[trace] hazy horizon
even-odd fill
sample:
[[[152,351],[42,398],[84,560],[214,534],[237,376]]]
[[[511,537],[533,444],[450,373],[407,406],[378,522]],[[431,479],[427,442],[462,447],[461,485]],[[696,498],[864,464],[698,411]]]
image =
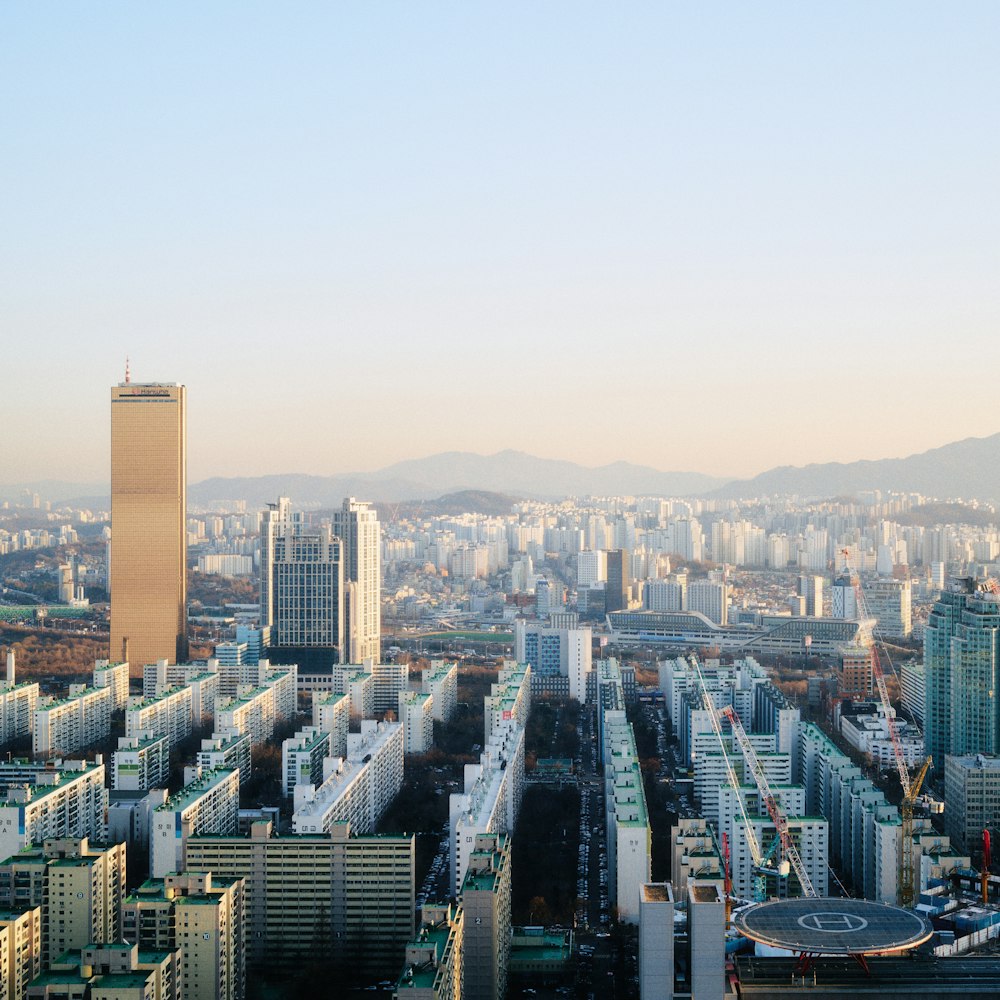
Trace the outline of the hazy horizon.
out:
[[[982,376],[1000,366],[998,151],[1000,6],[978,2],[951,9],[925,3],[687,7],[642,2],[624,9],[586,3],[480,5],[250,5],[222,2],[158,7],[7,5],[0,12],[0,83],[7,94],[2,220],[3,437],[0,482],[108,480],[111,386],[122,379],[128,354],[134,381],[177,381],[188,385],[188,480],[260,474],[369,472],[403,460],[455,450],[489,455],[507,448],[593,467],[618,462],[743,479],[777,466],[901,457],[997,431]]]

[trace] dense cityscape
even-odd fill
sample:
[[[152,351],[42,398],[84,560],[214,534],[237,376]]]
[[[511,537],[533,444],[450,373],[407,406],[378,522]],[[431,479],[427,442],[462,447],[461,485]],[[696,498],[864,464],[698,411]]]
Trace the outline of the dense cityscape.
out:
[[[177,383],[134,383],[129,376],[111,390],[111,503],[53,502],[29,490],[0,508],[3,681],[0,823],[0,931],[9,943],[5,995],[31,997],[271,997],[378,993],[412,998],[777,996],[807,988],[820,997],[858,986],[930,996],[959,975],[966,995],[994,993],[1000,960],[988,957],[1000,939],[1000,878],[992,870],[989,831],[1000,822],[1000,723],[995,699],[1000,663],[1000,538],[994,506],[976,500],[874,492],[847,499],[590,496],[543,502],[481,491],[442,496],[436,506],[345,499],[337,509],[301,508],[284,496],[254,512],[240,499],[197,510],[186,502],[187,390]]]
[[[814,3],[351,2],[6,3],[0,4],[0,91],[5,95],[0,191],[0,1000],[917,1000],[1000,997],[1000,454],[990,375],[1000,368],[999,4],[985,0]]]

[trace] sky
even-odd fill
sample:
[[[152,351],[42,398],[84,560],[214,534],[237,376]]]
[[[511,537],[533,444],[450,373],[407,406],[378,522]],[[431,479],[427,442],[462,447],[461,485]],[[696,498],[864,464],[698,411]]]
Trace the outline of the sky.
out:
[[[747,477],[777,465],[901,456],[1000,429],[994,392],[1000,361],[1000,7],[997,3],[702,3],[472,2],[71,4],[16,0],[0,5],[0,472],[4,484],[48,478],[97,483],[109,478],[110,392],[130,356],[133,381],[177,381],[188,385],[189,481],[216,475],[361,472],[440,451],[520,450],[595,466],[620,459],[665,469]]]

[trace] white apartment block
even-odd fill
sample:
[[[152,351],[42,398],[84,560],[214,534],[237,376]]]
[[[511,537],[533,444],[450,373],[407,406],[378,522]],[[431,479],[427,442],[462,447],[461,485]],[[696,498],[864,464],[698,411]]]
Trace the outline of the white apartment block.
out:
[[[111,716],[113,708],[113,689],[109,687],[92,688],[81,684],[70,684],[67,698],[40,704],[36,710],[32,743],[34,756],[39,757],[66,754],[88,748],[108,737],[111,730]]]
[[[364,720],[361,734],[348,734],[348,758],[328,758],[324,763],[324,781],[318,786],[302,782],[294,786],[293,831],[302,834],[329,833],[337,823],[349,822],[352,829],[360,833],[371,833],[402,786],[403,774],[403,732],[400,724]]]
[[[404,733],[404,754],[423,754],[430,750],[433,744],[433,695],[411,691],[404,691],[399,693],[398,718]]]
[[[93,674],[93,687],[108,687],[112,688],[113,711],[122,711],[126,706],[129,695],[129,666],[128,662],[114,663],[107,660],[96,660]]]
[[[258,746],[270,739],[273,734],[275,718],[273,689],[266,687],[260,687],[242,691],[236,698],[217,704],[216,717],[216,731],[227,733],[244,733],[250,736],[252,746]]]
[[[13,652],[9,650],[6,661],[6,676],[0,683],[0,741],[9,742],[21,737],[31,735],[33,731],[35,712],[39,698],[39,685],[35,682],[16,684],[16,658]]]
[[[521,726],[525,726],[531,707],[531,667],[526,664],[520,664],[508,659],[498,674],[498,682],[491,685],[491,694],[484,698],[484,742],[488,742],[492,734],[506,722],[513,721]]]
[[[148,790],[152,788],[165,788],[169,780],[170,767],[169,754],[169,739],[165,736],[125,736],[118,739],[118,749],[112,754],[112,787],[116,790]]]
[[[295,735],[284,740],[282,746],[282,791],[284,796],[292,795],[295,786],[300,783],[315,785],[323,781],[324,759],[332,756],[331,747],[331,735],[323,730],[310,726],[299,731]]]
[[[335,665],[332,671],[332,690],[336,693],[349,695],[350,701],[350,716],[354,719],[372,719],[375,714],[375,680],[372,673],[357,665]]]
[[[805,872],[820,897],[828,896],[829,848],[828,839],[829,833],[827,820],[823,817],[816,817],[787,815],[789,832],[801,858]],[[734,822],[730,843],[730,871],[734,893],[738,898],[753,899],[755,869],[747,837],[746,824],[741,817]],[[776,829],[769,816],[750,815],[750,820],[759,846],[766,854],[777,835]],[[789,877],[789,895],[801,895],[793,872]]]
[[[184,776],[192,778],[181,790],[154,809],[151,823],[150,838],[150,875],[155,878],[162,878],[173,872],[182,872],[185,868],[185,850],[189,836],[212,834],[227,836],[234,834],[238,827],[239,791],[239,771],[234,769],[212,771],[201,773],[199,768],[187,768]]]
[[[125,713],[125,736],[136,737],[146,734],[152,737],[166,736],[172,749],[192,734],[192,690],[188,687],[169,689],[160,695],[150,698],[130,697]]]
[[[630,923],[638,923],[641,886],[650,880],[651,833],[642,780],[632,727],[625,720],[624,711],[605,711],[602,757],[604,772],[606,813],[605,820],[608,850],[608,892],[619,912],[619,920]]]
[[[40,772],[32,785],[11,787],[0,793],[0,856],[7,858],[28,846],[40,844],[47,837],[87,837],[99,842],[105,838],[105,820],[108,804],[108,793],[105,787],[105,766],[99,758],[97,763],[89,764],[84,761],[67,761],[57,770]]]
[[[512,833],[515,828],[523,794],[524,778],[524,729],[512,719],[501,724],[481,754],[479,764],[466,764],[464,770],[464,790],[460,793],[451,793],[449,800],[450,842],[449,849],[450,877],[456,895],[460,892],[469,858],[479,834]]]
[[[345,756],[352,704],[350,695],[338,692],[328,693],[313,692],[313,702],[312,723],[315,727],[331,734],[331,756]]]
[[[223,733],[217,731],[209,738],[203,739],[196,757],[196,763],[203,771],[219,769],[230,769],[235,768],[239,770],[241,785],[250,779],[252,768],[252,747],[249,733],[228,732]]]
[[[457,664],[438,660],[431,662],[429,667],[424,672],[421,684],[421,691],[433,697],[433,720],[447,723],[452,719],[457,708],[457,685],[458,671]]]
[[[720,856],[715,835],[704,818],[685,819],[679,816],[677,824],[671,828],[671,882],[677,889],[678,893],[686,894],[689,881],[710,879],[723,881],[723,862]]]

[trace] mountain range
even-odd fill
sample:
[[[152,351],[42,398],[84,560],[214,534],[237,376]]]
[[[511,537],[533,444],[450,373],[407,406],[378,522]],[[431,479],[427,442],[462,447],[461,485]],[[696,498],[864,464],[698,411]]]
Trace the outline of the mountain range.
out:
[[[188,500],[192,509],[210,509],[234,500],[245,499],[251,509],[288,495],[298,506],[318,508],[338,507],[346,495],[384,503],[431,500],[446,494],[476,491],[500,493],[517,498],[557,499],[566,496],[611,495],[709,496],[731,498],[794,494],[804,499],[854,495],[871,490],[916,492],[939,498],[1000,499],[1000,433],[984,438],[970,438],[904,458],[778,467],[746,480],[728,480],[692,472],[667,472],[623,461],[592,468],[567,461],[544,459],[511,449],[487,456],[465,452],[450,452],[396,463],[378,471],[327,476],[292,474],[210,479],[189,485]],[[86,506],[107,504],[107,486],[48,482],[0,487],[0,499],[22,500],[25,488],[55,502],[87,500]]]

